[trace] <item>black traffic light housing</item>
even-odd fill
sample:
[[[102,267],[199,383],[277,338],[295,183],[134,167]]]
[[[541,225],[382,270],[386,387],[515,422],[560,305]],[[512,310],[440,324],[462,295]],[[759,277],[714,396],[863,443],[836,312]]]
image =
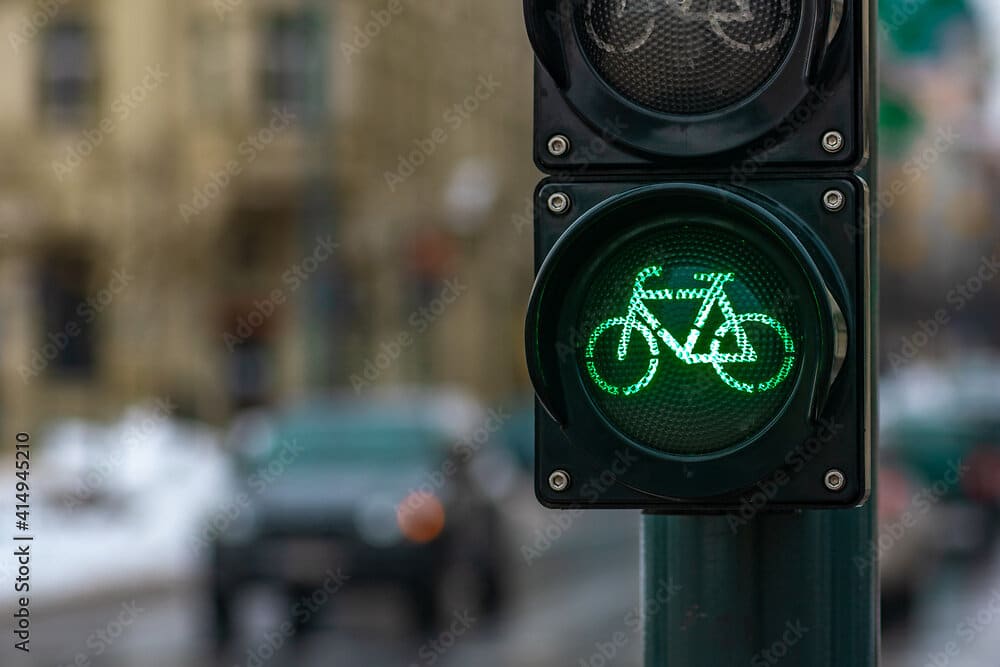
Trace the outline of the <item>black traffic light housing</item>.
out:
[[[868,150],[863,120],[867,93],[867,3],[848,0],[682,0],[698,7],[772,3],[801,5],[788,55],[766,83],[736,104],[715,112],[685,115],[665,113],[636,104],[610,86],[592,66],[580,42],[577,15],[602,0],[524,0],[528,33],[536,54],[535,134],[534,157],[543,172],[591,171],[598,169],[645,171],[651,168],[683,171],[697,169],[751,172],[804,163],[845,168],[855,165]],[[555,156],[549,149],[548,140],[562,134],[575,149]],[[655,2],[669,8],[673,0],[626,0],[626,7]],[[841,135],[836,146],[824,143],[822,137],[832,129]]]
[[[870,52],[873,9],[867,0],[627,0],[525,0],[526,21],[536,54],[535,161],[552,176],[539,186],[535,199],[536,279],[526,325],[527,362],[536,391],[536,492],[541,503],[553,507],[629,507],[676,513],[723,511],[749,507],[780,510],[814,507],[852,507],[865,501],[869,492],[873,434],[874,235],[870,218],[873,169],[870,153],[873,111]],[[703,218],[742,234],[747,228],[774,235],[778,249],[802,270],[785,308],[801,310],[794,371],[784,382],[794,389],[773,419],[738,443],[696,453],[671,451],[670,444],[653,446],[607,414],[588,379],[588,333],[574,328],[587,294],[602,286],[595,276],[624,238],[641,238],[643,224],[687,235],[684,221]],[[743,99],[707,113],[665,113],[621,94],[588,58],[581,26],[596,15],[621,19],[630,8],[641,13],[630,25],[655,26],[670,21],[706,21],[708,40],[725,36],[724,20],[747,22],[769,2],[776,21],[795,18],[783,57],[764,83]],[[678,363],[658,340],[648,348],[660,351],[659,383]],[[629,324],[639,333],[653,328]]]

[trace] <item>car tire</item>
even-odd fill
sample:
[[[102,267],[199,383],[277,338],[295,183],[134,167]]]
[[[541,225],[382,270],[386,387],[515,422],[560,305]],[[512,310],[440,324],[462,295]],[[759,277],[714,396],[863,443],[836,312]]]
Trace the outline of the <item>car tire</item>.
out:
[[[214,646],[217,652],[224,652],[233,640],[233,629],[232,606],[229,596],[220,590],[214,590],[212,597],[212,638]]]
[[[482,554],[477,562],[482,563],[479,574],[480,580],[480,611],[487,618],[495,618],[500,615],[507,601],[508,593],[506,572],[497,555],[506,553],[507,542],[505,529],[501,518],[498,512],[494,510],[488,514],[489,537],[487,553]]]
[[[211,560],[211,568],[209,585],[211,610],[211,626],[212,640],[216,650],[221,653],[229,647],[234,638],[235,626],[233,601],[235,596],[235,592],[232,579],[227,576],[226,559],[222,549],[218,543],[212,545]]]
[[[419,583],[414,585],[411,592],[412,607],[416,629],[425,637],[434,634],[440,627],[440,597],[437,586],[433,583]]]
[[[500,615],[505,606],[507,598],[506,584],[500,566],[493,564],[482,572],[480,580],[480,610],[483,616],[489,619],[494,619]]]
[[[884,630],[893,630],[899,627],[907,627],[912,617],[916,601],[916,592],[909,587],[886,591],[883,591],[880,608],[881,614],[881,624]]]

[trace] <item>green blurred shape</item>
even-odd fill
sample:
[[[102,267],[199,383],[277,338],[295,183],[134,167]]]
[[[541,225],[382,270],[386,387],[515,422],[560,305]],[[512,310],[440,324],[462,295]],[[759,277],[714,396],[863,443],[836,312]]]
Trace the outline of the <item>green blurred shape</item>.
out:
[[[908,100],[897,96],[883,87],[879,107],[879,147],[884,155],[895,156],[902,154],[918,135],[923,123],[923,117]]]
[[[973,16],[965,0],[879,0],[880,32],[895,52],[904,56],[935,56],[942,52],[944,45],[941,39],[947,27],[957,20],[973,23]]]
[[[1000,421],[983,417],[958,416],[953,418],[941,417],[914,418],[888,431],[885,438],[895,457],[919,478],[921,483],[929,485],[949,479],[950,474],[959,463],[971,461],[971,455],[979,448],[996,449],[1000,443]],[[959,485],[948,485],[944,494],[937,494],[941,498],[964,498],[964,489]]]

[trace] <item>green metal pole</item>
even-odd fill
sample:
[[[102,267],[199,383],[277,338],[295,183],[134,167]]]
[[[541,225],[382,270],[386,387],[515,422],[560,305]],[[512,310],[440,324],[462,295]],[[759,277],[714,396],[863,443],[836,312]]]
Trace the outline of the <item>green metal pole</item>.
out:
[[[877,566],[871,562],[874,502],[864,508],[779,514],[761,514],[744,525],[735,525],[727,516],[643,517],[643,585],[645,604],[645,667],[761,667],[782,664],[794,667],[873,667],[878,664]]]

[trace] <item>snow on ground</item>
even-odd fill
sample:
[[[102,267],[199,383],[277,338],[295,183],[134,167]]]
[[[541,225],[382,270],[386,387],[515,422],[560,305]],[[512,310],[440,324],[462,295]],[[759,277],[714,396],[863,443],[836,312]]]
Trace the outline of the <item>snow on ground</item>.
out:
[[[208,427],[172,418],[170,405],[159,402],[131,407],[115,423],[105,424],[75,420],[58,421],[32,441],[30,533],[33,537],[30,590],[32,606],[57,606],[96,596],[116,596],[191,581],[198,575],[204,555],[195,547],[196,535],[210,515],[232,494],[229,467],[216,433]],[[0,516],[9,519],[9,532],[14,533],[13,463],[5,460],[1,474],[10,490],[0,493]],[[6,604],[13,605],[14,562],[0,558],[0,584]]]

